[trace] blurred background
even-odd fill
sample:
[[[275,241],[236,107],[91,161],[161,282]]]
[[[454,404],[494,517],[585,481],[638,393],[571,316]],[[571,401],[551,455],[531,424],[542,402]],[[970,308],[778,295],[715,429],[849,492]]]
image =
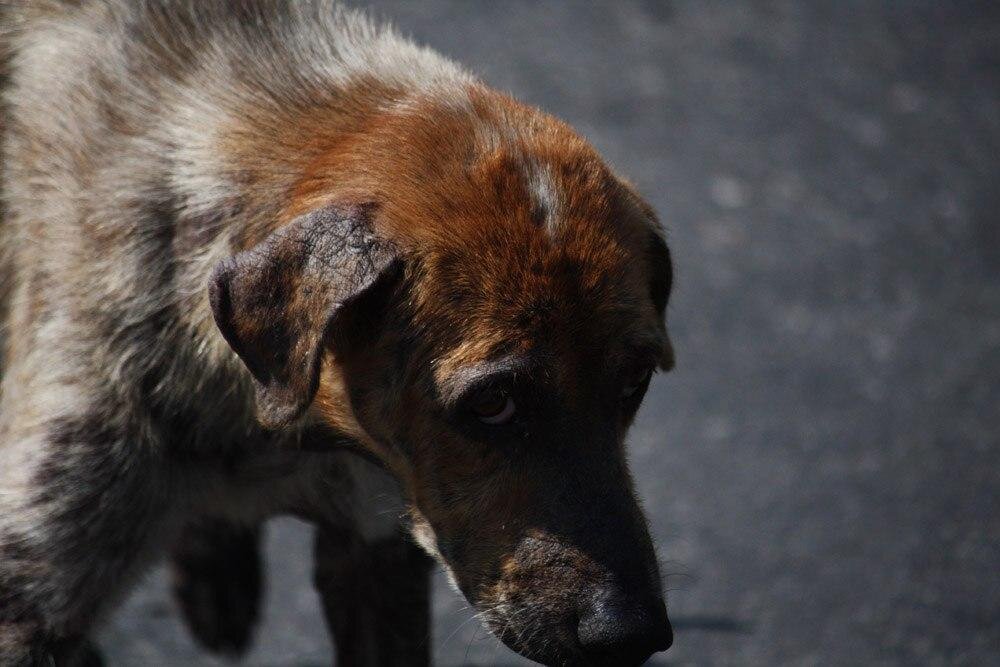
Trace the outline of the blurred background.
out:
[[[678,277],[669,316],[679,360],[677,371],[656,378],[631,438],[632,463],[667,574],[675,646],[653,665],[996,664],[1000,661],[1000,73],[1000,2],[907,1],[715,2],[671,0],[589,1],[379,0],[369,7],[421,41],[469,66],[491,83],[570,121],[653,201],[669,231]],[[309,528],[284,519],[268,527],[269,587],[265,623],[246,665],[329,665],[331,650],[310,581]],[[111,665],[223,665],[197,650],[181,626],[159,569],[116,615],[100,639]],[[485,633],[439,575],[435,601],[434,651],[439,665],[526,665]]]

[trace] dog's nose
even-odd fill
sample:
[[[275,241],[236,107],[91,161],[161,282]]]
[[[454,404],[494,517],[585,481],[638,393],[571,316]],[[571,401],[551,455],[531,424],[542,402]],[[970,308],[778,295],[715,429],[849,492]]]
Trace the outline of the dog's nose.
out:
[[[672,629],[668,619],[664,603],[660,599],[646,604],[637,604],[633,601],[623,600],[599,602],[589,605],[580,618],[577,630],[579,642],[587,658],[597,664],[632,665],[641,665],[654,653],[665,650],[671,646],[673,638]]]

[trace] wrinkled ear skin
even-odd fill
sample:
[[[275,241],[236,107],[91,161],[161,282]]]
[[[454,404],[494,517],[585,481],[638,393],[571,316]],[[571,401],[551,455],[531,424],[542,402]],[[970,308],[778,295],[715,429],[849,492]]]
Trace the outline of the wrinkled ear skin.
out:
[[[218,264],[211,277],[209,295],[214,318],[224,338],[243,361],[253,377],[259,422],[269,429],[289,425],[306,410],[317,392],[322,343],[341,310],[370,290],[382,276],[396,272],[399,262],[395,246],[376,237],[371,224],[374,205],[330,206],[307,213],[274,232],[260,244]]]
[[[651,269],[651,277],[650,284],[651,296],[661,321],[665,321],[666,309],[672,287],[673,277],[673,266],[668,246],[658,230],[650,231],[649,252],[649,258]],[[659,364],[664,371],[672,369],[675,364],[675,356],[672,344],[668,337]]]

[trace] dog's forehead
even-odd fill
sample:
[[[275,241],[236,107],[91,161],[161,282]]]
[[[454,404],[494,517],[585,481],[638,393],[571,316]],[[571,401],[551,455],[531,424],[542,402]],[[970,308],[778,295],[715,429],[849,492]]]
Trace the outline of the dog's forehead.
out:
[[[404,203],[387,217],[399,224],[404,219],[413,254],[420,262],[416,299],[423,322],[444,346],[451,345],[455,363],[485,360],[506,349],[575,340],[621,337],[627,327],[655,329],[655,315],[648,299],[646,252],[652,223],[630,189],[618,180],[593,149],[563,123],[517,103],[491,97],[489,106],[470,114],[458,113],[422,131],[434,134],[440,145],[421,191],[395,200]]]
[[[650,304],[646,260],[651,222],[639,199],[606,165],[594,149],[565,123],[493,91],[473,87],[450,95],[445,102],[435,96],[409,100],[368,121],[377,128],[351,141],[328,146],[311,165],[297,192],[306,210],[319,199],[376,201],[378,231],[408,256],[417,318],[439,348],[465,348],[463,358],[486,359],[499,347],[529,344],[543,336],[612,335],[616,326],[654,315]]]
[[[636,252],[641,252],[651,222],[633,192],[616,177],[593,148],[564,123],[537,110],[494,93],[482,100],[471,94],[471,110],[452,109],[446,117],[429,120],[430,113],[414,121],[418,128],[411,133],[433,140],[434,148],[423,157],[425,178],[409,179],[410,195],[392,198],[404,208],[388,216],[408,228],[404,234],[414,236],[419,247],[428,254],[459,257],[473,251],[485,260],[465,269],[492,274],[497,259],[503,259],[512,277],[529,268],[533,274],[552,274],[572,263],[580,280],[605,280],[626,271]]]
[[[367,162],[357,170],[363,174],[377,173],[377,187],[387,206],[386,222],[395,233],[414,243],[447,245],[450,240],[474,240],[484,228],[506,228],[509,233],[521,233],[525,221],[555,237],[564,231],[574,235],[586,231],[619,235],[642,217],[628,189],[618,180],[591,145],[563,121],[495,92],[472,87],[445,103],[434,97],[408,101],[381,119],[387,129],[376,137],[375,144],[351,152]]]
[[[514,156],[500,153],[478,164],[481,188],[467,196],[479,198],[466,209],[456,208],[446,223],[450,231],[437,237],[423,252],[420,293],[430,315],[426,321],[444,345],[452,332],[458,336],[440,372],[515,351],[544,348],[547,353],[557,356],[587,348],[602,351],[607,342],[637,337],[656,328],[655,315],[650,301],[642,232],[647,229],[607,177],[602,165],[581,165],[571,160],[563,162],[530,154]]]

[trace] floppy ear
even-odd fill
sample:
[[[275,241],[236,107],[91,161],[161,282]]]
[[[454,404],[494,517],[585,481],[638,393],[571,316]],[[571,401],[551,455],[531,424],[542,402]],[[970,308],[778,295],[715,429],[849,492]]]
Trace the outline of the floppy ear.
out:
[[[399,262],[393,245],[377,238],[371,226],[372,205],[343,207],[327,207],[303,215],[273,233],[260,244],[220,263],[213,272],[210,284],[210,300],[215,320],[223,335],[248,368],[254,380],[258,419],[267,428],[286,426],[304,412],[316,394],[323,340],[341,310],[373,287],[383,275],[394,273]]]
[[[666,309],[672,287],[673,275],[673,265],[668,247],[659,230],[651,230],[648,248],[648,253],[651,270],[650,286],[651,296],[661,321],[665,323]],[[675,364],[674,349],[668,337],[659,363],[660,367],[666,371],[672,369]]]
[[[645,227],[647,237],[645,250],[647,265],[649,269],[649,288],[651,297],[665,335],[663,348],[658,364],[662,370],[668,371],[675,367],[675,355],[673,347],[666,330],[666,309],[672,287],[673,277],[673,267],[670,252],[663,236],[663,231],[655,212],[646,200],[641,197],[633,185],[624,179],[617,178],[616,181],[624,194],[629,207],[629,213],[640,216]]]

